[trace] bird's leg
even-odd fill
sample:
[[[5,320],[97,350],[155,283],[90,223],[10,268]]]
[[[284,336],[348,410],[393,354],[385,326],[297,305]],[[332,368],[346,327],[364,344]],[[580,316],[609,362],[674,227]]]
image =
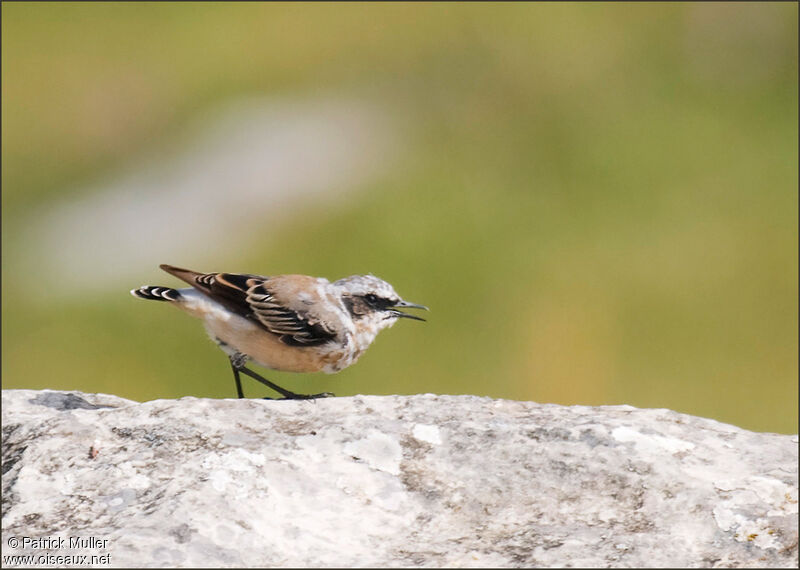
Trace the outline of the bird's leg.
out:
[[[235,380],[238,398],[240,399],[244,398],[242,386],[239,374],[239,370],[243,367],[249,357],[241,353],[237,352],[235,354],[229,357]]]
[[[239,374],[239,370],[234,364],[231,360],[231,364],[235,380],[238,398],[240,399],[244,398],[242,386]]]
[[[269,387],[283,396],[283,399],[312,399],[335,396],[329,392],[311,395],[298,394],[285,389],[264,378],[251,370],[244,367],[244,362],[242,358],[232,357],[231,362],[237,384],[237,389],[240,398],[243,397],[239,377],[239,372],[248,376],[256,380]]]
[[[264,384],[282,395],[284,399],[313,399],[333,396],[334,394],[327,392],[318,394],[308,395],[298,394],[285,389],[262,377],[248,368],[243,367],[238,370],[244,374]]]

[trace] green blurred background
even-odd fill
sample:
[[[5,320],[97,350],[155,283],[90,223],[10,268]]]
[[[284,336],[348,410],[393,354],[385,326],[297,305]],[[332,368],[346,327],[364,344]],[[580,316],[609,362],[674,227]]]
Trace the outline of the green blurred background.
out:
[[[96,390],[138,400],[192,396],[222,398],[236,395],[227,362],[196,321],[163,304],[136,301],[127,291],[142,284],[178,285],[156,267],[162,262],[207,271],[313,274],[333,279],[367,271],[389,280],[406,299],[431,306],[428,323],[402,322],[382,335],[356,365],[336,375],[266,374],[297,391],[334,391],[338,395],[436,392],[587,405],[614,404],[670,408],[764,431],[796,433],[798,416],[798,39],[796,3],[568,4],[512,4],[2,3],[2,387]],[[342,103],[367,137],[315,135],[313,118],[304,138],[281,137],[275,151],[286,172],[313,178],[312,190],[287,203],[266,192],[247,198],[264,223],[236,222],[246,208],[212,208],[220,223],[208,221],[200,194],[174,197],[171,179],[192,171],[192,143],[229,105],[262,100],[289,131],[305,116],[324,116],[331,100]],[[155,187],[168,206],[137,211],[114,191],[136,196],[138,179],[152,205]],[[305,141],[316,141],[337,160],[309,160]],[[201,191],[234,196],[240,185],[212,183]],[[268,172],[245,182],[255,188],[279,185]],[[268,395],[268,391],[246,379],[248,397]],[[335,177],[345,189],[325,186]]]

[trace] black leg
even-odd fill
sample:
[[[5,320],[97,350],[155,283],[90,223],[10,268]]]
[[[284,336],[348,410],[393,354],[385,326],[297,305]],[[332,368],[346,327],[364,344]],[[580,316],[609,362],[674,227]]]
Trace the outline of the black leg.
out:
[[[245,398],[244,397],[242,386],[239,374],[239,370],[231,361],[231,364],[234,375],[236,385],[237,393],[239,399]]]
[[[297,394],[288,390],[284,389],[243,366],[238,368],[237,369],[232,362],[235,372],[240,372],[258,381],[274,390],[282,395],[284,399],[313,399],[333,396],[334,394],[327,392],[318,394],[310,395]],[[238,373],[236,376],[238,382]]]

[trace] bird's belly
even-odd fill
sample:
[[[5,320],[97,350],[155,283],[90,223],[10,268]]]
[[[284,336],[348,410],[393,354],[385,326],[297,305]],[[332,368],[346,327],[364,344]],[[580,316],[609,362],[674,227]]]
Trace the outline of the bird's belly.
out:
[[[212,339],[225,343],[221,347],[230,354],[232,349],[246,355],[257,364],[274,370],[292,372],[335,372],[345,367],[344,361],[348,360],[347,351],[331,345],[308,347],[288,346],[275,335],[246,319],[236,316],[223,323],[215,319],[206,319],[206,327]]]
[[[320,347],[297,347],[289,346],[280,341],[276,336],[266,332],[258,332],[253,334],[246,334],[238,337],[232,342],[241,352],[246,354],[255,362],[265,367],[275,370],[293,372],[314,372],[327,371],[328,366],[342,357],[334,353],[327,353]]]
[[[252,321],[229,311],[214,301],[193,291],[180,290],[186,302],[181,305],[182,309],[203,320],[209,336],[229,355],[233,355],[237,352],[244,354],[260,365],[274,370],[292,372],[319,372],[334,373],[352,364],[358,358],[353,352],[353,345],[350,341],[339,346],[335,343],[311,347],[290,346],[280,341],[279,337],[267,331]]]

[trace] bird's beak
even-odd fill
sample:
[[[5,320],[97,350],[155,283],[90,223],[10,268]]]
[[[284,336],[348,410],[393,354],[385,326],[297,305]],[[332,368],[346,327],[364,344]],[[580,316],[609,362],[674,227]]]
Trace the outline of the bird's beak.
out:
[[[391,312],[391,316],[402,318],[407,318],[422,321],[427,321],[424,318],[402,312],[395,309],[400,308],[411,308],[415,309],[430,310],[426,306],[410,303],[402,300],[395,304]]]

